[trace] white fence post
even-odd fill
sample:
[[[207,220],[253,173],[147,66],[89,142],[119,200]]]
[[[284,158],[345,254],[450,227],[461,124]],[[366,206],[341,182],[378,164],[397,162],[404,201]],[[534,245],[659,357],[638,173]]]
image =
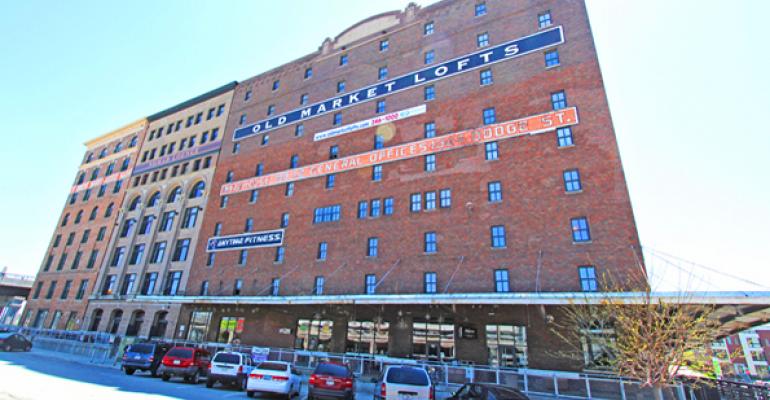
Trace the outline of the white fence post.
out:
[[[592,397],[590,385],[590,380],[588,376],[586,374],[585,378],[585,382],[587,397],[589,399],[593,398]]]
[[[622,378],[619,378],[620,391],[621,395],[621,400],[626,400],[626,396],[624,384]]]
[[[557,376],[556,375],[552,375],[553,382],[554,386],[554,394],[557,396],[559,396],[558,382]]]

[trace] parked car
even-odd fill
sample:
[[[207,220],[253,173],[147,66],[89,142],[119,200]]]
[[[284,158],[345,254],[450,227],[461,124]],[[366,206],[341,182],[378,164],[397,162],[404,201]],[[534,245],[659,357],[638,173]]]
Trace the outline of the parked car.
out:
[[[158,371],[164,381],[168,381],[173,376],[179,376],[183,377],[184,381],[197,384],[202,376],[206,376],[209,368],[210,360],[210,353],[203,349],[188,347],[177,346],[170,349],[163,358],[162,363]]]
[[[252,397],[258,392],[270,393],[283,395],[289,400],[295,395],[299,396],[301,389],[301,375],[296,368],[289,363],[277,361],[266,361],[261,363],[252,370],[248,377],[247,389],[247,396]]]
[[[386,366],[377,382],[374,395],[375,399],[390,400],[435,400],[435,388],[427,371],[422,367],[403,365],[389,365]]]
[[[338,398],[350,400],[354,399],[355,395],[355,379],[353,374],[349,367],[342,364],[327,362],[321,362],[316,367],[313,373],[308,380],[308,400],[314,400],[320,398]]]
[[[128,345],[124,352],[122,360],[121,367],[127,375],[131,375],[136,371],[149,371],[153,377],[158,376],[158,369],[163,358],[170,348],[170,344],[162,343],[146,342],[148,343],[137,343]]]
[[[23,335],[18,333],[10,332],[0,333],[0,348],[7,352],[13,351],[15,350],[30,351],[32,346],[32,342]]]
[[[210,389],[217,381],[224,385],[234,385],[240,390],[245,390],[249,374],[253,368],[253,365],[250,356],[242,353],[225,351],[221,351],[216,353],[210,364],[206,385]]]
[[[466,384],[453,394],[448,400],[529,400],[529,398],[517,389],[508,386],[482,383],[472,383],[470,384]]]

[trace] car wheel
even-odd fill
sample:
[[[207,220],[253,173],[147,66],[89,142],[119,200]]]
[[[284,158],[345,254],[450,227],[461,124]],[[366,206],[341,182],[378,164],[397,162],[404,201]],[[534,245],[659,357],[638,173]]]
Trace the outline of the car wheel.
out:
[[[170,377],[170,375],[164,373],[162,376],[162,380],[165,381],[169,381]]]
[[[135,371],[133,368],[125,368],[125,374],[128,375],[133,375]]]
[[[215,382],[215,380],[209,377],[206,382],[206,387],[208,388],[212,388],[214,386]]]
[[[252,391],[247,391],[247,397],[254,397],[255,393]]]
[[[200,375],[198,371],[196,371],[190,378],[190,382],[193,384],[197,384],[199,383]]]

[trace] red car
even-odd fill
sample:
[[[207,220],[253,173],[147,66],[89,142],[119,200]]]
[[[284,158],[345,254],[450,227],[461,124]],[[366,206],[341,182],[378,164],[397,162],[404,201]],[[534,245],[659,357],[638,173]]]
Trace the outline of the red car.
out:
[[[350,400],[355,399],[355,388],[354,383],[355,379],[352,372],[346,365],[328,362],[321,362],[317,366],[308,381],[308,400],[315,400],[321,398],[328,398]]]
[[[209,352],[203,349],[177,346],[168,351],[162,360],[161,365],[158,370],[158,374],[161,375],[163,381],[167,381],[173,376],[179,376],[183,377],[184,381],[196,384],[199,382],[200,377],[207,376],[211,357]]]

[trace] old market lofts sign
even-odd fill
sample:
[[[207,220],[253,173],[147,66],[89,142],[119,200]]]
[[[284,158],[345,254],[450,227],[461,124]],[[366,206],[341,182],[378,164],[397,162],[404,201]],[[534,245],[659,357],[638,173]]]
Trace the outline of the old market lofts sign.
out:
[[[213,237],[208,239],[206,251],[211,252],[234,250],[245,249],[257,247],[273,247],[283,245],[284,229],[276,229],[278,230],[265,231],[218,237]]]
[[[226,195],[337,173],[348,171],[380,164],[403,160],[456,149],[482,143],[527,135],[532,135],[551,131],[578,123],[578,115],[575,106],[556,111],[466,130],[367,152],[360,154],[332,160],[238,181],[222,185],[219,195]]]
[[[455,75],[514,58],[560,44],[564,42],[563,28],[558,26],[496,46],[450,60],[443,63],[378,83],[341,96],[331,98],[304,108],[297,109],[275,117],[257,122],[235,130],[233,136],[234,141],[239,140],[301,121],[367,101],[404,90],[422,85]]]

